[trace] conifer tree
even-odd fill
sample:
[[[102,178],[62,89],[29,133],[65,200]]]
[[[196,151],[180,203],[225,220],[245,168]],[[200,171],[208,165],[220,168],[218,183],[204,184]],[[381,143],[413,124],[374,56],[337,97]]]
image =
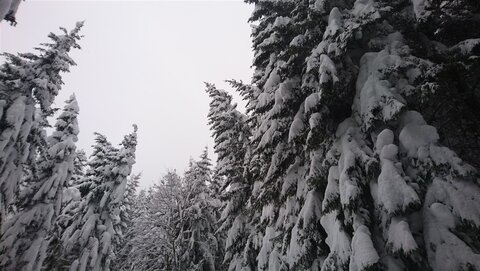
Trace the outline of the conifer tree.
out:
[[[232,104],[232,97],[226,91],[217,89],[213,84],[206,83],[207,88],[206,91],[212,99],[210,103],[210,110],[208,116],[209,121],[215,142],[214,150],[218,156],[216,168],[218,169],[218,175],[228,177],[226,185],[230,185],[230,182],[234,182],[233,178],[240,178],[243,172],[243,164],[245,153],[245,144],[249,138],[248,129],[246,126],[246,116],[236,110],[236,104]]]
[[[75,216],[72,222],[65,231],[62,238],[64,245],[64,255],[69,263],[69,270],[110,270],[111,261],[115,258],[115,246],[118,242],[119,235],[117,226],[120,222],[120,207],[124,197],[127,179],[131,172],[131,168],[135,161],[135,151],[137,142],[136,127],[134,125],[134,132],[124,138],[121,149],[114,148],[106,140],[104,136],[97,134],[97,144],[94,149],[87,173],[89,181],[88,193],[82,203],[77,206]]]
[[[247,199],[249,185],[245,180],[243,175],[245,170],[244,163],[249,137],[249,128],[246,123],[247,117],[243,114],[236,110],[236,105],[232,103],[232,97],[226,91],[217,89],[214,85],[206,83],[207,88],[206,91],[211,98],[210,109],[208,116],[215,143],[214,150],[218,157],[213,179],[224,179],[221,198],[226,204],[223,208],[222,213],[220,218],[222,223],[217,234],[226,233],[224,262],[233,268],[235,266],[240,265],[241,259],[233,258],[230,256],[235,252],[239,252],[247,233],[245,232],[246,210],[243,210],[244,203]]]
[[[70,179],[74,170],[75,144],[79,132],[77,120],[78,106],[74,94],[66,102],[66,106],[58,118],[53,134],[48,139],[47,159],[40,162],[40,171],[38,175],[34,175],[35,180],[31,180],[24,189],[17,213],[7,221],[4,232],[0,240],[0,265],[3,270],[40,270],[46,255],[49,232],[53,230],[55,221],[60,212],[60,208],[62,204],[63,188]]]
[[[113,264],[113,270],[133,270],[136,268],[144,270],[153,266],[145,263],[145,259],[153,260],[159,254],[155,255],[150,248],[145,250],[146,244],[152,240],[159,240],[157,236],[152,239],[152,232],[156,232],[154,224],[150,224],[150,215],[146,213],[148,212],[147,205],[149,196],[145,190],[141,190],[135,199],[134,204],[134,212],[132,216],[132,226],[127,231],[125,235],[125,241],[119,249],[117,255],[117,257]]]
[[[78,189],[79,186],[85,178],[85,173],[87,162],[87,158],[85,152],[82,150],[76,150],[74,159],[72,176],[63,189],[63,198],[60,213],[56,220],[52,230],[49,234],[49,246],[47,249],[47,256],[44,262],[43,269],[48,270],[64,270],[69,263],[64,257],[63,252],[62,237],[66,229],[71,223],[77,211],[78,206],[82,203],[81,193]]]
[[[477,155],[465,152],[464,141],[474,148],[478,143],[478,115],[474,104],[478,102],[478,33],[474,30],[458,31],[465,22],[478,25],[478,4],[467,1],[440,4],[434,1],[340,1],[336,0],[306,1],[246,1],[256,4],[251,20],[256,22],[252,35],[255,54],[253,87],[242,88],[249,103],[250,121],[253,125],[250,153],[246,158],[250,175],[255,182],[246,207],[251,210],[248,223],[249,234],[242,251],[234,256],[245,260],[230,270],[368,270],[376,268],[390,270],[474,270],[479,268],[478,243],[473,234],[479,230],[478,200],[479,196]],[[454,122],[448,109],[458,105],[464,121]]]
[[[127,181],[127,185],[123,201],[120,207],[120,219],[115,228],[116,232],[119,236],[117,244],[115,244],[119,253],[116,254],[116,257],[112,267],[113,270],[120,270],[123,264],[129,260],[121,257],[131,257],[128,255],[129,251],[124,249],[127,245],[129,237],[130,232],[134,227],[135,205],[135,201],[137,196],[136,193],[139,183],[139,179],[141,178],[141,174],[136,174],[130,176]]]
[[[126,242],[121,248],[115,261],[115,270],[180,270],[178,253],[180,253],[175,243],[179,230],[180,224],[180,215],[182,212],[182,186],[181,177],[174,171],[170,171],[163,176],[158,184],[156,184],[147,191],[141,191],[135,202],[135,211],[132,216],[133,226],[126,231]]]
[[[114,262],[113,263],[112,270],[136,270],[134,269],[145,270],[153,266],[145,262],[145,260],[155,261],[159,254],[152,253],[153,247],[144,250],[145,245],[153,240],[159,241],[158,236],[153,237],[152,232],[156,232],[154,224],[150,224],[150,215],[146,213],[148,212],[147,206],[148,196],[146,191],[142,190],[135,198],[133,202],[133,213],[131,218],[132,224],[125,233],[124,242],[120,245]],[[158,266],[154,266],[155,269]]]
[[[22,178],[23,167],[27,161],[35,161],[38,138],[42,130],[34,127],[42,127],[41,123],[46,123],[44,117],[50,115],[52,111],[51,106],[63,83],[61,73],[68,72],[70,66],[76,63],[67,55],[72,48],[80,48],[77,42],[80,38],[79,33],[83,23],[77,23],[76,27],[69,32],[62,28],[63,34],[57,35],[52,33],[48,36],[54,41],[48,44],[44,44],[44,48],[38,48],[39,54],[21,54],[17,55],[5,54],[7,60],[0,68],[0,151],[0,230],[6,216],[6,209],[15,199],[18,192],[19,182]],[[42,114],[35,114],[37,105],[40,109]]]
[[[159,226],[158,229],[157,235],[160,233],[163,237],[163,250],[160,254],[161,264],[164,269],[179,270],[181,269],[180,260],[181,251],[176,243],[182,224],[182,216],[184,212],[183,189],[184,184],[181,177],[174,171],[169,171],[163,177],[155,192],[152,196],[151,201],[149,206],[155,215],[152,215],[154,223]]]
[[[71,186],[75,186],[80,185],[85,176],[85,171],[88,159],[84,150],[78,150],[77,149],[76,154],[74,161],[74,172],[70,181],[69,180],[69,185]]]
[[[180,251],[179,256],[181,269],[212,271],[217,270],[217,258],[221,253],[219,250],[221,241],[215,236],[216,228],[216,220],[215,211],[218,206],[217,203],[211,196],[208,185],[211,181],[211,164],[206,148],[198,161],[191,161],[188,169],[185,173],[184,180],[183,204],[182,211],[180,215],[180,225],[176,245]]]
[[[105,169],[110,161],[112,153],[117,151],[106,138],[105,136],[95,132],[96,138],[94,148],[90,161],[86,162],[87,169],[81,167],[83,163],[82,151],[77,151],[74,163],[74,171],[71,180],[71,185],[64,190],[64,199],[61,213],[57,219],[54,231],[51,236],[52,241],[48,250],[48,256],[45,268],[49,270],[63,270],[68,269],[74,259],[71,259],[76,255],[74,251],[66,251],[65,245],[66,231],[74,229],[81,219],[82,211],[85,208],[87,195],[94,187],[100,183],[100,179],[94,177],[101,173],[99,170]],[[96,165],[95,167],[88,165]]]
[[[127,229],[132,226],[132,217],[134,213],[134,202],[135,200],[140,178],[141,178],[141,174],[135,174],[128,177],[127,185],[123,201],[121,208],[120,217],[121,224],[119,229],[123,234]]]

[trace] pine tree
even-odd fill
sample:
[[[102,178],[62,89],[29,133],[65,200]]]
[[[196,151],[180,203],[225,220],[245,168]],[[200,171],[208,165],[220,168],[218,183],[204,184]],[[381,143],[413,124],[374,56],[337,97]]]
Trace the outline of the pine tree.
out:
[[[141,174],[134,174],[129,177],[127,181],[127,185],[126,189],[125,194],[121,208],[120,217],[121,223],[120,227],[122,232],[125,232],[132,224],[132,218],[134,211],[134,203],[136,196],[136,192],[138,188],[139,184],[139,180],[141,179]]]
[[[207,84],[207,92],[212,100],[210,104],[210,110],[208,116],[210,126],[215,140],[215,144],[214,148],[215,152],[218,156],[216,168],[218,169],[218,175],[228,177],[226,185],[230,185],[231,182],[235,182],[234,178],[239,178],[243,172],[243,164],[245,153],[245,145],[249,137],[248,128],[246,124],[246,116],[236,110],[236,104],[232,104],[232,96],[223,90],[219,90],[212,84]]]
[[[181,177],[174,171],[170,171],[163,176],[158,184],[156,184],[147,191],[141,191],[135,202],[135,211],[132,217],[133,223],[126,233],[126,242],[122,247],[119,252],[120,257],[116,259],[115,270],[180,270],[178,255],[180,252],[176,246],[175,241],[178,235],[182,208],[181,202],[182,196],[182,186]]]
[[[226,205],[222,209],[221,220],[222,224],[217,234],[226,233],[224,262],[229,264],[230,268],[241,265],[242,259],[232,258],[244,245],[245,235],[245,216],[244,203],[247,199],[248,192],[250,187],[243,177],[245,168],[244,163],[249,137],[249,128],[246,123],[247,117],[243,114],[236,110],[236,105],[232,104],[232,97],[226,91],[217,89],[213,84],[206,84],[208,93],[211,99],[208,117],[215,142],[214,150],[218,157],[213,179],[219,179],[218,183],[224,183],[222,187],[222,201],[226,201]],[[220,195],[217,192],[212,195]]]
[[[137,142],[136,127],[134,125],[134,132],[124,138],[121,149],[114,149],[102,135],[97,134],[97,144],[94,148],[94,152],[89,163],[90,168],[86,177],[90,179],[88,193],[82,203],[78,205],[73,221],[65,231],[62,238],[65,247],[64,251],[65,257],[70,263],[69,270],[110,270],[110,265],[115,256],[115,244],[118,244],[119,233],[117,232],[120,221],[120,207],[124,197],[128,177],[135,160],[135,151]]]
[[[40,270],[45,257],[48,244],[47,238],[54,225],[56,218],[59,213],[62,202],[63,188],[71,177],[73,172],[77,136],[79,132],[77,120],[78,106],[74,94],[66,102],[66,106],[58,118],[53,134],[48,139],[48,157],[40,163],[40,173],[36,176],[37,180],[32,180],[25,189],[18,212],[7,221],[4,232],[0,241],[0,265],[3,270]]]
[[[246,257],[243,266],[238,266],[234,269],[283,270],[289,269],[312,270],[319,268],[320,260],[327,252],[324,241],[325,235],[320,226],[318,187],[314,185],[315,171],[310,169],[315,158],[306,147],[310,144],[322,143],[322,136],[330,134],[334,124],[328,122],[320,129],[309,129],[308,124],[313,127],[329,114],[327,108],[315,108],[313,96],[308,104],[306,100],[309,95],[316,92],[321,82],[325,87],[324,94],[328,95],[332,80],[338,81],[331,69],[331,59],[324,57],[317,59],[314,49],[321,40],[325,24],[321,10],[308,1],[286,2],[262,1],[255,4],[255,10],[251,17],[252,21],[259,20],[253,31],[253,40],[255,52],[254,61],[255,71],[252,88],[245,94],[251,105],[250,118],[253,124],[251,153],[247,157],[249,176],[255,182],[247,205],[251,212],[248,223],[250,230],[244,250],[238,257]],[[346,106],[338,103],[339,111]],[[337,100],[342,101],[342,94],[339,94]],[[325,75],[319,76],[318,71],[323,71]],[[349,73],[351,69],[345,68],[345,74]]]
[[[221,252],[219,250],[221,241],[215,236],[216,228],[216,220],[215,211],[218,206],[213,198],[211,198],[208,184],[211,183],[211,164],[206,148],[198,161],[191,161],[188,169],[185,173],[184,180],[184,187],[182,207],[182,212],[180,218],[179,232],[176,241],[176,245],[179,250],[180,268],[188,270],[201,270],[210,271],[217,270],[217,258]]]
[[[154,224],[150,224],[150,216],[147,214],[148,210],[147,206],[148,196],[146,191],[142,190],[135,198],[133,203],[134,211],[131,218],[132,224],[125,233],[124,241],[119,248],[114,262],[113,263],[112,270],[135,270],[136,267],[139,270],[148,270],[147,266],[152,267],[147,263],[145,263],[145,259],[155,262],[159,254],[151,253],[154,249],[150,247],[144,250],[144,247],[153,240],[159,241],[158,236],[155,236],[152,240],[152,232],[156,232]]]
[[[219,200],[223,200],[222,197],[221,192],[224,190],[225,186],[225,178],[219,173],[220,171],[219,167],[215,166],[212,173],[211,182],[209,186],[209,190],[211,191],[211,197],[215,198]],[[220,203],[220,205],[222,204],[224,203]],[[223,207],[220,208],[223,209]]]
[[[411,46],[412,54],[418,57],[432,61],[426,74],[422,76],[424,83],[420,84],[423,89],[405,97],[410,105],[419,110],[428,122],[438,130],[441,144],[451,148],[465,161],[478,168],[480,167],[480,142],[479,138],[480,132],[480,96],[478,92],[478,75],[480,68],[478,59],[471,56],[478,56],[480,52],[479,30],[480,22],[477,17],[480,10],[480,4],[476,1],[454,1],[450,3],[442,3],[438,1],[413,2],[414,20],[415,26],[412,32],[407,38],[415,42],[418,46]]]
[[[38,146],[34,143],[39,141],[38,137],[42,130],[42,123],[49,123],[43,118],[51,114],[52,110],[51,106],[63,83],[62,81],[61,72],[68,72],[69,67],[76,64],[68,55],[72,48],[79,48],[77,42],[80,38],[79,33],[82,23],[77,23],[76,27],[69,32],[62,28],[63,35],[50,34],[53,44],[44,44],[44,48],[36,49],[41,53],[37,54],[21,54],[17,55],[5,54],[7,60],[0,68],[0,182],[0,226],[4,223],[8,206],[15,200],[19,187],[19,182],[22,178],[23,167],[27,161],[35,161]],[[42,113],[37,115],[35,108],[39,106]]]
[[[63,250],[62,237],[65,231],[73,221],[80,205],[84,203],[79,189],[85,180],[85,172],[88,161],[84,151],[82,150],[77,150],[75,154],[73,171],[72,176],[63,190],[63,197],[61,211],[57,218],[53,229],[50,233],[49,240],[49,246],[47,250],[47,257],[44,263],[44,270],[64,270],[68,266],[69,262],[63,255]]]
[[[158,248],[163,250],[159,255],[160,262],[159,263],[163,269],[172,270],[180,270],[180,254],[181,252],[177,246],[176,242],[182,223],[181,219],[184,212],[183,198],[183,183],[181,177],[174,171],[169,171],[163,177],[159,185],[155,187],[155,191],[152,195],[151,201],[149,206],[151,210],[150,215],[153,219],[154,224],[157,225],[157,231],[155,234],[163,236],[162,248]],[[159,245],[151,244],[155,246]]]
[[[102,173],[102,170],[110,166],[112,153],[119,152],[111,144],[103,134],[95,133],[96,136],[94,148],[90,161],[86,162],[87,169],[83,168],[83,164],[82,151],[76,153],[74,164],[74,170],[71,180],[71,185],[64,190],[64,200],[61,212],[56,222],[55,228],[51,236],[52,241],[48,250],[48,257],[46,261],[46,269],[51,270],[63,270],[68,269],[75,257],[78,251],[65,251],[65,239],[69,237],[66,231],[75,229],[81,221],[82,212],[85,208],[87,195],[97,185],[101,184],[101,179],[96,177]]]
[[[130,176],[127,181],[127,186],[122,204],[120,207],[120,223],[115,227],[116,231],[119,236],[118,244],[116,244],[118,252],[112,266],[112,270],[121,270],[123,265],[128,261],[129,253],[129,249],[127,248],[127,244],[129,239],[129,235],[132,235],[131,231],[134,227],[135,205],[135,201],[137,196],[136,191],[139,185],[139,181],[141,177],[141,174],[136,174]]]
[[[135,203],[135,211],[132,219],[134,223],[131,228],[127,231],[126,238],[126,243],[120,249],[118,255],[118,263],[114,264],[118,266],[118,270],[133,270],[137,268],[141,270],[145,270],[147,266],[152,267],[152,265],[145,263],[145,259],[151,260],[156,259],[159,254],[152,253],[153,249],[147,249],[143,250],[144,247],[153,240],[159,240],[157,235],[152,238],[156,226],[151,222],[148,212],[148,200],[150,197],[149,192],[142,190],[136,198]]]
[[[230,270],[368,270],[376,268],[390,270],[466,270],[479,268],[479,243],[474,234],[479,228],[478,200],[480,196],[477,169],[463,162],[461,158],[475,165],[479,155],[468,153],[465,143],[474,148],[478,145],[478,107],[473,106],[478,102],[478,34],[476,28],[458,32],[466,22],[478,25],[478,4],[467,1],[440,4],[434,1],[386,1],[360,0],[354,1],[327,0],[323,1],[246,1],[256,4],[251,20],[257,22],[252,34],[255,53],[253,86],[241,88],[248,100],[249,122],[253,125],[251,152],[246,155],[250,176],[255,182],[246,208],[251,210],[248,218],[249,234],[242,251],[233,256],[245,261]],[[459,115],[448,114],[455,105],[461,108]],[[454,116],[465,121],[452,121]]]
[[[69,185],[71,186],[75,186],[80,185],[85,176],[85,171],[88,159],[84,150],[77,150],[76,155],[74,161],[74,172],[70,181],[69,180]]]

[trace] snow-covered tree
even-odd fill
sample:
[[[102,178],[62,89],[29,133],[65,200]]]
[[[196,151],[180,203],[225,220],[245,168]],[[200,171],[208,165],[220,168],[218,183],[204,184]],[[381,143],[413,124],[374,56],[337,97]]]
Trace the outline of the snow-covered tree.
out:
[[[129,177],[127,181],[127,185],[122,204],[121,208],[120,217],[121,224],[119,226],[122,233],[132,226],[132,218],[134,211],[134,203],[136,196],[137,192],[136,192],[139,185],[139,181],[141,178],[141,174],[134,174]]]
[[[71,177],[74,169],[75,145],[79,131],[77,117],[79,111],[77,102],[73,94],[66,102],[66,106],[58,118],[53,134],[48,139],[48,147],[46,159],[40,162],[40,173],[33,175],[35,179],[28,182],[28,186],[23,189],[17,212],[7,222],[0,240],[0,267],[4,270],[40,270],[44,261],[49,241],[48,237],[51,230],[53,230],[56,218],[60,212],[64,187]]]
[[[231,267],[231,270],[253,269],[264,270],[280,270],[295,269],[314,270],[319,268],[321,258],[327,253],[324,241],[325,235],[320,228],[320,218],[318,189],[313,182],[316,176],[309,169],[314,158],[307,146],[321,141],[321,136],[330,134],[334,124],[329,122],[324,126],[309,135],[308,119],[317,110],[305,102],[308,96],[316,91],[315,87],[319,85],[314,72],[312,76],[305,72],[321,61],[313,61],[305,66],[312,51],[321,40],[325,24],[321,10],[316,9],[314,4],[307,1],[262,1],[255,3],[255,9],[250,20],[258,21],[253,31],[253,41],[255,52],[254,61],[255,71],[252,87],[244,88],[244,96],[249,103],[250,115],[250,122],[253,126],[250,152],[247,158],[248,171],[254,184],[247,206],[251,213],[248,218],[249,235],[241,252],[237,252],[234,257],[243,258],[243,264]],[[319,111],[310,122],[312,126],[321,120],[322,115]],[[321,69],[326,73],[330,72],[326,57]],[[337,97],[329,95],[341,101],[343,95],[339,92]],[[328,88],[327,75],[321,78]],[[337,111],[341,112],[342,104],[338,102]],[[328,95],[329,89],[325,89],[324,94]],[[306,80],[301,80],[304,73]],[[347,74],[351,69],[345,68]]]
[[[478,4],[470,1],[447,2],[431,1],[333,0],[267,1],[246,1],[256,4],[251,19],[255,24],[252,35],[255,54],[253,86],[241,89],[248,102],[249,122],[252,126],[251,152],[246,155],[250,177],[255,181],[245,208],[251,210],[248,218],[249,234],[241,250],[231,257],[243,258],[243,264],[231,266],[231,270],[365,270],[376,268],[390,270],[474,270],[479,268],[479,243],[474,236],[480,228],[479,200],[478,154],[467,150],[478,145],[478,60],[479,41],[477,28],[460,31],[467,22],[478,26]],[[459,113],[450,113],[455,106],[461,108]]]
[[[179,232],[175,243],[179,252],[180,270],[198,270],[213,271],[219,268],[218,264],[221,253],[221,240],[215,234],[217,227],[217,222],[215,212],[219,206],[217,200],[211,197],[209,189],[209,183],[211,183],[211,164],[206,148],[198,161],[190,161],[189,169],[185,172],[182,203],[182,211],[180,215],[180,223]]]
[[[125,192],[123,201],[120,207],[120,218],[119,222],[115,227],[116,232],[118,235],[118,243],[114,245],[117,247],[117,251],[115,260],[112,264],[112,270],[120,270],[125,263],[130,260],[128,258],[130,257],[129,252],[130,247],[127,246],[128,239],[130,238],[131,232],[134,228],[134,218],[138,212],[135,210],[136,206],[137,195],[136,191],[139,185],[139,181],[141,177],[141,174],[136,174],[130,176],[127,181],[127,187]]]
[[[156,226],[158,231],[154,234],[160,235],[164,241],[160,249],[162,250],[159,258],[161,261],[160,263],[163,269],[176,270],[180,270],[180,251],[175,242],[180,231],[182,221],[181,220],[184,206],[183,203],[183,183],[181,177],[174,171],[169,171],[163,177],[151,195],[150,208],[150,213]],[[153,244],[153,245],[158,247],[158,245]]]
[[[207,83],[207,87],[206,91],[209,95],[211,99],[208,117],[215,142],[214,150],[218,156],[216,168],[218,169],[218,174],[222,176],[228,177],[226,185],[236,181],[230,179],[240,178],[243,171],[243,165],[245,153],[245,143],[248,139],[248,129],[246,126],[246,116],[236,110],[236,104],[232,104],[232,97],[226,91],[217,89],[215,85]]]
[[[84,161],[83,151],[77,151],[74,161],[74,169],[70,183],[64,190],[63,204],[60,215],[57,219],[54,229],[50,237],[51,241],[48,250],[48,256],[44,267],[48,270],[63,270],[68,269],[74,259],[71,258],[76,256],[76,252],[70,251],[66,252],[64,244],[65,232],[67,229],[72,230],[72,224],[76,223],[80,223],[81,216],[86,204],[86,198],[90,191],[97,185],[101,183],[101,179],[94,177],[100,175],[105,168],[111,163],[111,158],[114,152],[118,152],[104,136],[95,132],[96,137],[93,152],[90,161]],[[88,166],[85,170],[84,165]]]
[[[143,191],[136,197],[134,212],[132,216],[132,225],[127,231],[125,237],[126,241],[120,250],[115,261],[115,270],[181,270],[179,264],[179,254],[180,252],[176,246],[175,241],[179,233],[180,221],[180,215],[182,212],[182,186],[181,177],[174,171],[170,171],[161,178],[159,183],[155,185],[147,191]]]
[[[223,183],[222,194],[221,193],[222,201],[226,202],[222,209],[221,221],[222,225],[219,229],[218,234],[225,233],[226,237],[225,242],[225,255],[224,260],[230,267],[238,266],[243,259],[231,258],[243,248],[246,233],[245,231],[246,211],[243,207],[248,195],[250,186],[244,178],[244,173],[245,169],[244,162],[250,134],[246,116],[235,109],[237,104],[232,104],[232,97],[226,91],[217,89],[213,84],[206,84],[207,88],[206,91],[211,98],[210,109],[208,116],[215,143],[214,149],[217,156],[217,162],[214,174],[212,178],[212,183]],[[218,198],[219,192],[213,194]]]
[[[80,191],[82,198],[87,196],[90,192],[93,189],[100,183],[105,172],[104,168],[108,168],[112,166],[112,160],[115,155],[118,151],[108,140],[105,136],[99,133],[95,133],[96,138],[95,139],[96,144],[93,147],[93,152],[90,159],[87,164],[88,166],[84,178],[80,178],[77,182],[72,185]]]
[[[151,245],[152,243],[156,243],[160,240],[158,236],[154,236],[153,233],[157,233],[155,226],[148,212],[149,210],[147,206],[149,196],[145,190],[142,190],[137,196],[134,201],[134,212],[131,218],[132,224],[125,233],[124,238],[124,242],[119,246],[115,261],[112,264],[112,270],[126,271],[135,270],[148,270],[149,268],[160,269],[159,265],[151,264],[152,262],[156,263],[161,252]]]
[[[479,60],[476,56],[480,55],[479,24],[478,16],[480,5],[477,1],[469,1],[461,0],[452,2],[432,1],[412,1],[415,26],[420,35],[412,38],[415,42],[415,46],[410,45],[415,56],[431,61],[428,71],[421,76],[424,81],[421,85],[422,91],[416,91],[412,94],[405,97],[410,105],[421,112],[427,122],[436,128],[439,134],[441,144],[450,148],[465,161],[478,168],[480,167],[480,151],[474,151],[480,149],[480,103],[478,91],[478,74],[480,70]]]
[[[135,152],[137,143],[136,126],[134,126],[134,132],[124,137],[121,149],[113,148],[106,140],[104,136],[97,134],[97,144],[94,149],[86,177],[90,179],[88,193],[83,201],[77,205],[75,217],[62,236],[65,258],[70,262],[68,270],[110,270],[110,265],[115,256],[115,246],[118,242],[119,234],[116,226],[120,224],[120,207],[123,201],[127,183],[127,178],[130,174],[135,160]]]
[[[35,160],[38,149],[39,136],[41,136],[43,123],[47,123],[45,117],[50,115],[52,111],[51,106],[63,83],[61,73],[68,72],[70,66],[75,64],[68,54],[72,48],[79,48],[77,42],[80,38],[79,33],[82,23],[77,23],[76,27],[69,32],[62,28],[63,35],[50,34],[53,43],[45,44],[43,48],[39,48],[39,54],[21,54],[17,55],[5,54],[6,61],[0,68],[0,196],[0,226],[5,221],[7,207],[16,199],[19,187],[19,182],[22,178],[24,166],[28,161],[31,166]],[[36,112],[36,107],[40,107],[41,113]]]
[[[84,150],[78,150],[77,149],[76,154],[74,161],[74,172],[70,181],[69,180],[69,185],[71,186],[75,186],[81,184],[82,178],[83,180],[85,176],[85,172],[88,160],[86,154]]]

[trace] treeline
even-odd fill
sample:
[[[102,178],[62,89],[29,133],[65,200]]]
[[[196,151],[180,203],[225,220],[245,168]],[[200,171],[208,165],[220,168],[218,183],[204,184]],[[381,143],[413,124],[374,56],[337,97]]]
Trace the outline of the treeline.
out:
[[[174,171],[169,172],[155,185],[146,191],[141,191],[135,200],[132,217],[125,236],[125,240],[118,252],[113,270],[227,270],[231,248],[238,245],[236,233],[243,226],[237,217],[247,202],[247,195],[244,190],[243,179],[244,167],[243,160],[248,149],[249,129],[246,116],[238,111],[232,101],[232,97],[225,91],[217,89],[213,84],[206,84],[206,90],[211,98],[210,109],[208,116],[215,140],[215,151],[218,157],[215,167],[211,164],[206,148],[198,160],[191,160],[187,170],[181,177]],[[234,84],[241,83],[230,81]]]
[[[160,182],[147,190],[141,191],[134,202],[132,218],[129,222],[124,242],[118,252],[112,270],[220,270],[222,265],[224,250],[224,239],[222,234],[218,233],[218,224],[222,203],[218,198],[220,187],[216,174],[212,173],[210,161],[206,149],[198,161],[191,161],[189,166],[183,177],[179,176],[175,171],[171,171],[161,178]]]

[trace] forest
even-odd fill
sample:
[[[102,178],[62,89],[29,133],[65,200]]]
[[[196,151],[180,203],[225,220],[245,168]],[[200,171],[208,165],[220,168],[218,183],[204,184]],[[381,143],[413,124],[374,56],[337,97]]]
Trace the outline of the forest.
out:
[[[231,93],[208,81],[202,90],[210,99],[207,118],[214,144],[214,157],[206,149],[191,159],[185,172],[170,170],[148,189],[140,189],[141,174],[131,171],[136,159],[137,134],[143,131],[136,124],[120,143],[112,143],[104,134],[96,133],[91,155],[77,147],[80,106],[74,94],[57,109],[54,103],[63,86],[63,77],[76,63],[70,56],[72,50],[80,50],[83,21],[70,30],[63,28],[48,35],[49,41],[29,53],[3,53],[4,60],[0,67],[0,270],[143,271],[151,270],[250,271],[258,270],[281,271],[301,270],[324,271],[347,270],[356,271],[385,270],[480,271],[480,0],[244,0],[255,8],[248,22],[252,25],[251,42],[254,53],[251,82],[225,78],[246,103],[246,111],[238,109]],[[0,7],[1,23],[21,21],[14,16],[20,1],[2,1]]]

